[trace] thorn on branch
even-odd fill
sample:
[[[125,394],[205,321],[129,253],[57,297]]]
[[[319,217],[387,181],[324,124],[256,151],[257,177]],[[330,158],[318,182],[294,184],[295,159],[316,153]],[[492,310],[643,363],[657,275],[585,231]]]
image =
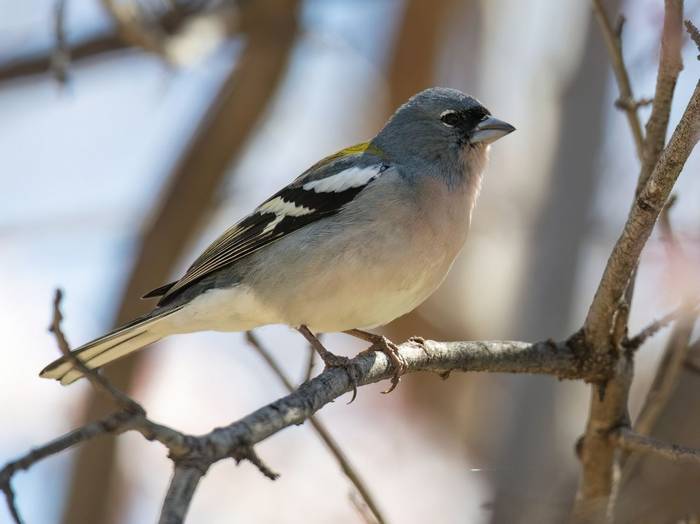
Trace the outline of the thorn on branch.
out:
[[[689,20],[685,20],[685,26],[688,33],[700,52],[700,30]],[[700,60],[700,53],[697,58]]]
[[[235,450],[231,455],[238,465],[242,460],[247,460],[259,469],[259,471],[265,476],[271,480],[276,480],[280,475],[269,468],[257,454],[252,446],[246,445]]]

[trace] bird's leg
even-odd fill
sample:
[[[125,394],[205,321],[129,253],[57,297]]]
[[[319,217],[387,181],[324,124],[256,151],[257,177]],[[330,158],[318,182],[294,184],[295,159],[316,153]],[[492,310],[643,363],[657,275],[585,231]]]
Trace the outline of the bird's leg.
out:
[[[373,348],[386,354],[393,366],[395,371],[391,381],[392,383],[389,389],[383,392],[385,394],[392,392],[397,386],[400,380],[400,376],[405,372],[407,367],[405,362],[398,352],[397,346],[392,342],[382,335],[372,333],[358,329],[352,329],[343,332],[347,334],[371,343]]]
[[[313,348],[319,355],[327,368],[340,367],[346,370],[350,378],[353,389],[353,394],[349,404],[355,400],[357,393],[357,382],[349,358],[342,356],[336,355],[326,349],[316,335],[313,334],[305,324],[296,329],[301,333]]]

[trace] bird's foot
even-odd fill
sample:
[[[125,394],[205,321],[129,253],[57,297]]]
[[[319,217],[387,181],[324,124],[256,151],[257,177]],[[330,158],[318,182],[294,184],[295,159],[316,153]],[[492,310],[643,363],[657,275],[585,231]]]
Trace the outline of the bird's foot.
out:
[[[334,354],[326,349],[318,338],[305,326],[301,326],[298,330],[307,340],[319,355],[323,361],[326,369],[333,368],[341,368],[346,371],[350,380],[352,387],[352,397],[348,404],[352,403],[356,399],[357,393],[357,381],[354,368],[350,358]]]
[[[341,368],[345,370],[349,377],[352,387],[352,396],[348,404],[352,403],[356,399],[357,393],[357,381],[355,375],[355,370],[349,358],[331,353],[332,352],[326,350],[325,354],[320,355],[324,363],[326,369],[337,368]]]
[[[384,353],[389,359],[394,369],[394,374],[391,380],[391,386],[386,390],[381,393],[386,394],[391,393],[399,384],[401,375],[405,373],[407,368],[407,364],[401,356],[396,345],[384,336],[357,329],[353,329],[345,332],[346,333],[371,343],[372,345],[368,350],[380,351]]]

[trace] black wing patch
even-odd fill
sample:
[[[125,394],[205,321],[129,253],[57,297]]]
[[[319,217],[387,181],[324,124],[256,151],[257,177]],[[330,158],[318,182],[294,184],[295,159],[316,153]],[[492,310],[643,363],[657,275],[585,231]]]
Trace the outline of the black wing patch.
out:
[[[368,177],[365,173],[366,180],[349,177],[348,184],[337,183],[324,186],[320,183],[332,176],[342,176],[346,171],[341,171],[325,179],[321,178],[315,181],[299,180],[283,189],[271,197],[258,207],[256,211],[228,230],[201,254],[180,280],[149,292],[145,297],[163,296],[157,305],[161,305],[167,298],[204,277],[253,253],[265,246],[317,220],[337,213],[383,172],[390,167],[384,163],[365,167],[372,171]]]

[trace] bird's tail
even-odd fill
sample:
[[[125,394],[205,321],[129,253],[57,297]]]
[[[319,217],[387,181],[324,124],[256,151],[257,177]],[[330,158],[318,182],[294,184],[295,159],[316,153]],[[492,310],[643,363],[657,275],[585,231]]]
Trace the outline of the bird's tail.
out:
[[[162,338],[166,333],[162,330],[157,329],[157,325],[168,316],[180,308],[176,308],[158,314],[141,317],[119,328],[76,349],[72,353],[82,361],[89,368],[97,368],[142,348]],[[82,373],[73,366],[69,360],[64,356],[47,365],[40,373],[40,377],[60,380],[62,385],[67,385],[82,377]]]

